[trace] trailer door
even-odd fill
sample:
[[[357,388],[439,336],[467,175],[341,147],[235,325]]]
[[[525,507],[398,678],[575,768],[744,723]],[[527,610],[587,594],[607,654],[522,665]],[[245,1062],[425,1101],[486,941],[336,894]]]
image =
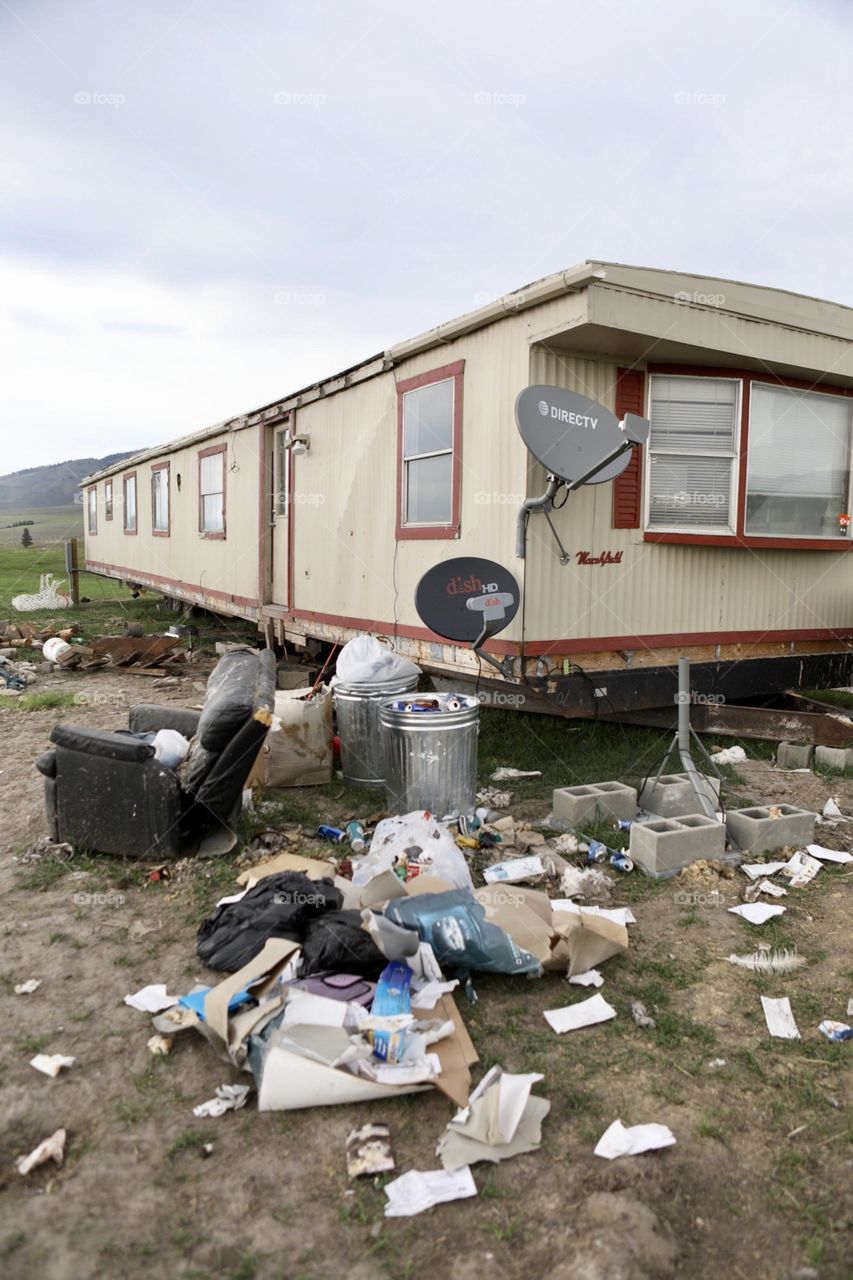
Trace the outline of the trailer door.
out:
[[[271,588],[272,604],[289,607],[289,571],[291,528],[290,475],[291,455],[287,445],[288,424],[284,423],[273,430],[273,478],[271,556],[272,561]]]

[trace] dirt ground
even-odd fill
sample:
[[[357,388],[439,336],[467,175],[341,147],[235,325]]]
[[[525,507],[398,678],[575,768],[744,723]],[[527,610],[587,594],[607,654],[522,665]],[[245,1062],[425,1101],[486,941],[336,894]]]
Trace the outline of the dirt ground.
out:
[[[552,974],[536,981],[490,977],[475,982],[479,1002],[458,1001],[485,1068],[498,1061],[509,1071],[542,1071],[538,1093],[552,1101],[540,1151],[497,1166],[475,1166],[479,1197],[439,1207],[417,1219],[385,1220],[381,1185],[347,1181],[343,1151],[348,1130],[371,1120],[390,1124],[398,1170],[437,1168],[434,1145],[453,1108],[440,1094],[423,1094],[382,1105],[259,1115],[252,1105],[218,1119],[196,1120],[191,1111],[231,1075],[196,1033],[180,1035],[168,1059],[149,1056],[150,1019],[123,1005],[123,995],[155,981],[178,993],[215,978],[195,957],[195,928],[238,873],[231,862],[182,865],[168,883],[149,883],[141,871],[81,858],[62,865],[23,864],[15,858],[46,831],[39,777],[32,766],[57,719],[118,728],[134,700],[198,702],[197,672],[173,688],[102,673],[53,677],[48,685],[85,695],[78,706],[57,711],[0,711],[0,887],[3,909],[2,1139],[0,1143],[0,1275],[55,1280],[101,1276],[313,1280],[424,1277],[439,1271],[450,1280],[654,1280],[658,1277],[827,1280],[851,1276],[850,1228],[853,1217],[849,1044],[829,1045],[816,1029],[822,1017],[844,1020],[853,982],[849,943],[853,873],[827,867],[807,889],[789,891],[782,919],[756,930],[725,910],[740,899],[744,876],[685,887],[697,896],[685,905],[681,883],[654,884],[636,875],[615,878],[614,904],[630,902],[637,918],[628,953],[603,965],[603,994],[618,1010],[614,1021],[558,1038],[541,1012],[588,995]],[[853,781],[773,771],[757,763],[742,768],[741,796],[821,807],[830,794],[853,813]],[[671,1126],[678,1144],[662,1152],[607,1163],[591,1153],[603,1130],[618,1116],[627,1124],[653,1120]],[[751,951],[764,939],[797,948],[808,964],[788,977],[763,978],[726,963],[731,951]],[[758,995],[790,995],[803,1040],[788,1043],[768,1038]],[[19,1176],[14,1162],[60,1125],[68,1131],[65,1163]],[[39,1075],[27,1063],[39,1051],[73,1054],[77,1063],[55,1080]],[[853,846],[853,827],[817,828],[820,842],[840,848]],[[634,1026],[629,1000],[641,998],[658,1023],[652,1032]],[[32,977],[42,981],[34,995],[14,995],[14,986]],[[546,814],[549,796],[525,804],[529,817]]]

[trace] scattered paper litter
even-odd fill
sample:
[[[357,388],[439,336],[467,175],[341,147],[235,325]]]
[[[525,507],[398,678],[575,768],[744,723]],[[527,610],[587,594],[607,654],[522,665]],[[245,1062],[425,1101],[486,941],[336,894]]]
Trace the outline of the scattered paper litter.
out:
[[[603,1022],[616,1016],[616,1011],[599,993],[589,998],[569,1006],[544,1011],[544,1016],[553,1030],[559,1034]]]
[[[784,913],[786,908],[782,906],[763,903],[748,903],[728,908],[729,912],[740,916],[752,924],[759,925],[776,916]]]
[[[790,1004],[789,998],[773,999],[761,995],[761,1001],[768,1030],[772,1037],[786,1039],[797,1039],[801,1038],[794,1019]]]
[[[757,892],[762,892],[777,898],[787,895],[787,890],[780,886],[775,885],[770,881],[765,879],[759,882],[757,886]]]
[[[837,798],[829,798],[825,804],[822,813],[824,818],[840,818],[844,817],[837,803]]]
[[[484,870],[484,879],[487,884],[498,883],[517,883],[525,880],[538,879],[545,875],[545,870],[541,858],[537,855],[510,859],[494,864]]]
[[[596,969],[592,969],[580,974],[568,977],[568,983],[581,986],[592,986],[597,988],[602,986],[604,981],[603,977]]]
[[[506,1072],[498,1065],[494,1065],[471,1094],[468,1104],[453,1117],[438,1141],[437,1152],[445,1169],[455,1170],[483,1161],[497,1162],[540,1149],[541,1141],[541,1124],[551,1109],[547,1099],[531,1096],[531,1087],[543,1079],[541,1073],[515,1074]]]
[[[416,1215],[438,1204],[477,1195],[477,1189],[468,1166],[452,1172],[442,1169],[430,1171],[411,1170],[385,1186],[384,1190],[388,1200],[385,1210],[385,1217],[402,1217]]]
[[[848,999],[847,1011],[847,1015],[849,1016],[853,1015],[853,996]]]
[[[75,1057],[58,1054],[49,1055],[45,1054],[38,1054],[30,1060],[30,1065],[40,1072],[53,1078],[57,1077],[62,1069],[71,1067],[75,1061]]]
[[[132,994],[125,995],[123,1003],[136,1010],[149,1013],[158,1013],[177,1004],[179,1000],[178,996],[167,995],[166,984],[151,984]]]
[[[716,1058],[709,1061],[708,1064],[709,1069],[718,1069],[726,1066],[726,1060],[722,1058]]]
[[[476,798],[478,804],[499,811],[508,809],[512,801],[513,793],[506,790],[500,790],[496,788],[485,788],[477,793]]]
[[[411,998],[411,1003],[418,1010],[432,1010],[443,995],[451,993],[459,984],[458,979],[451,980],[446,982],[433,980],[425,981],[414,977],[410,982]]]
[[[23,983],[15,986],[14,991],[16,995],[26,995],[34,993],[40,986],[43,980],[37,979],[30,979]]]
[[[65,1128],[60,1128],[40,1143],[28,1156],[20,1158],[17,1162],[17,1170],[22,1175],[29,1174],[32,1169],[51,1159],[60,1167],[63,1163],[66,1132]]]
[[[774,862],[751,864],[741,864],[740,870],[746,874],[750,879],[754,880],[760,877],[773,875],[782,869],[787,864],[783,861],[774,861]]]
[[[807,849],[808,853],[813,857],[822,861],[827,861],[840,864],[845,864],[853,862],[853,854],[844,851],[830,850],[818,844],[808,844]]]
[[[168,1056],[172,1049],[173,1045],[173,1041],[171,1037],[163,1034],[156,1034],[147,1040],[147,1047],[149,1052],[154,1056]]]
[[[348,1176],[352,1178],[371,1176],[394,1171],[395,1165],[391,1144],[390,1128],[384,1124],[368,1124],[350,1132],[346,1140],[346,1159]]]
[[[236,1110],[245,1105],[250,1089],[249,1085],[239,1085],[225,1084],[216,1088],[215,1097],[193,1108],[193,1114],[197,1117],[218,1117],[230,1110]]]
[[[616,1119],[599,1139],[593,1153],[608,1160],[623,1156],[640,1154],[647,1151],[660,1149],[675,1144],[676,1140],[671,1130],[665,1125],[654,1123],[641,1124],[629,1127],[624,1126],[621,1120]]]
[[[782,869],[781,875],[788,879],[792,888],[800,888],[809,883],[822,868],[821,862],[805,853],[799,851],[794,853]]]
[[[824,1020],[819,1025],[818,1029],[830,1042],[837,1043],[853,1039],[853,1028],[838,1021]]]
[[[491,776],[491,782],[504,782],[514,780],[530,778],[537,778],[542,776],[541,771],[534,770],[530,771],[519,770],[511,767],[499,767]]]
[[[766,946],[748,955],[742,956],[733,953],[728,956],[729,962],[739,967],[760,973],[771,974],[786,974],[794,971],[805,964],[805,959],[794,951],[785,948],[780,950],[771,950]]]
[[[560,883],[560,890],[567,898],[582,897],[586,899],[597,898],[606,901],[610,898],[613,887],[613,880],[597,867],[580,868],[570,865],[563,872]]]
[[[568,898],[551,900],[551,911],[559,911],[577,914],[597,915],[622,925],[637,924],[636,919],[630,907],[610,908],[605,908],[589,905],[580,905]]]
[[[645,1029],[653,1029],[657,1026],[654,1019],[648,1015],[644,1005],[638,1001],[631,1001],[630,1006],[630,1010],[633,1020],[638,1027]]]
[[[747,758],[745,750],[740,746],[736,745],[731,747],[719,750],[715,753],[711,754],[710,759],[718,764],[732,764],[745,761]]]

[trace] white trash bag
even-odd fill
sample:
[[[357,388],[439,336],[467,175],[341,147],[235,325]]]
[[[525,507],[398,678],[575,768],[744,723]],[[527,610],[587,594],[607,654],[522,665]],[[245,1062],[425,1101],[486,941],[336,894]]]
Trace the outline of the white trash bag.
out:
[[[353,883],[357,886],[365,885],[376,876],[392,868],[397,860],[417,856],[423,874],[431,874],[458,889],[466,889],[473,892],[473,885],[466,860],[446,826],[440,823],[430,814],[418,811],[385,819],[377,824],[369,851],[362,859],[353,859]]]
[[[421,669],[414,663],[382,645],[374,636],[360,635],[347,642],[341,650],[336,663],[336,674],[331,683],[340,683],[345,685],[379,683],[406,679],[421,674]]]

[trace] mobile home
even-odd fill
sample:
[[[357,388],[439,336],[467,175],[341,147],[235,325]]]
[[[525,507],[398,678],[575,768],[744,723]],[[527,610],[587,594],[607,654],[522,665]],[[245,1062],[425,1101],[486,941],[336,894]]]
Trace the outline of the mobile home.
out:
[[[708,697],[733,700],[795,686],[849,683],[853,677],[853,569],[850,522],[853,433],[853,309],[785,291],[667,271],[592,261],[541,280],[269,405],[104,469],[86,480],[85,566],[90,571],[156,589],[180,601],[255,620],[268,642],[301,647],[371,632],[417,660],[439,680],[472,681],[481,676],[476,655],[426,630],[414,609],[414,590],[422,574],[438,561],[469,553],[499,561],[515,572],[524,602],[509,628],[486,646],[506,667],[481,677],[497,701],[547,705],[568,714],[617,713],[672,703],[675,659],[683,653],[692,659],[695,686]],[[537,383],[580,392],[622,416],[629,411],[651,419],[650,439],[617,479],[558,498],[548,518],[569,555],[563,558],[544,516],[530,517],[526,558],[515,559],[517,513],[522,502],[546,489],[545,471],[528,453],[512,418],[517,393]]]

